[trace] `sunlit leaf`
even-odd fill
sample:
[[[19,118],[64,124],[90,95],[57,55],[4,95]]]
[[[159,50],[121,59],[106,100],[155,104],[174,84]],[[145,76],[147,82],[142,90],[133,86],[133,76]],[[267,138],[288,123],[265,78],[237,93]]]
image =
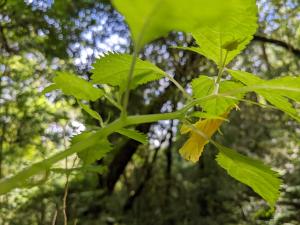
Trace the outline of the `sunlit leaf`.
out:
[[[220,151],[216,159],[219,165],[227,171],[229,175],[241,182],[249,186],[269,203],[272,208],[278,199],[280,193],[279,190],[282,183],[281,179],[277,177],[279,177],[278,173],[275,172],[261,162],[257,160],[252,159],[242,155],[233,150],[220,145],[216,145]]]
[[[139,50],[146,44],[158,38],[167,35],[171,30],[180,31],[191,32],[196,28],[204,24],[210,24],[214,22],[219,18],[224,17],[230,9],[232,5],[231,0],[225,3],[221,0],[213,0],[209,1],[203,0],[186,0],[184,1],[178,0],[114,0],[113,3],[119,12],[121,12],[125,17],[131,31],[136,48]]]
[[[300,96],[300,77],[284,77],[271,80],[264,80],[250,73],[245,72],[241,71],[228,70],[228,71],[232,77],[248,86],[253,86],[253,91],[262,96],[270,103],[276,107],[280,110],[286,113],[296,120],[300,121],[300,117],[299,112],[295,109],[291,103],[288,98],[292,99],[297,101]]]
[[[192,83],[193,94],[195,98],[199,98],[200,99],[206,96],[213,94],[220,94],[229,92],[238,89],[244,86],[236,82],[230,81],[221,81],[218,87],[213,78],[207,76],[201,75],[200,77],[193,80]],[[208,100],[203,100],[203,102],[200,101],[199,105],[201,106],[204,111],[210,114],[216,115],[220,115],[234,107],[243,96],[243,94],[241,93],[231,95],[235,98],[227,98],[223,96],[217,96],[212,99]]]
[[[107,84],[120,87],[122,92],[126,87],[131,61],[132,63],[132,56],[127,54],[115,54],[111,53],[97,60],[93,65],[92,74],[93,72],[92,78],[93,82],[99,84]],[[139,85],[144,84],[151,81],[157,80],[163,77],[165,73],[160,69],[151,63],[137,58],[137,60],[135,67],[131,84],[131,89],[135,88]]]
[[[185,48],[186,50],[190,50],[198,53],[214,61],[217,65],[221,66],[225,66],[233,60],[249,43],[252,39],[256,31],[257,27],[257,9],[255,0],[234,0],[227,2],[232,5],[230,5],[230,9],[228,12],[227,17],[219,20],[216,23],[205,26],[201,26],[195,31],[191,33],[200,47]]]
[[[71,95],[78,99],[86,100],[95,101],[104,95],[104,94],[103,90],[93,87],[93,84],[73,74],[65,72],[58,72],[56,77],[53,80],[54,84],[53,84],[46,88],[43,92],[44,93],[52,91],[56,89],[59,89],[63,91],[63,93],[67,95]]]

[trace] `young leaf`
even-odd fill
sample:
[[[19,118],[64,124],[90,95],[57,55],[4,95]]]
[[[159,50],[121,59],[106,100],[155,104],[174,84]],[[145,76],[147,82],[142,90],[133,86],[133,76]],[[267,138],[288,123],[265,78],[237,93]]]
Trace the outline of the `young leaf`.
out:
[[[237,99],[232,99],[221,96],[217,96],[213,99],[200,102],[200,106],[204,109],[203,110],[210,114],[216,115],[220,115],[228,111],[232,108],[237,104],[239,99],[243,98],[243,94],[238,94],[232,95]],[[213,78],[201,75],[200,77],[193,80],[192,83],[193,94],[195,98],[202,98],[206,96],[210,95],[214,93],[217,87]],[[216,93],[222,94],[242,87],[242,85],[238,83],[230,81],[221,81],[219,85],[218,89]]]
[[[99,112],[97,112],[93,110],[87,105],[84,104],[79,101],[78,102],[78,103],[82,109],[86,112],[91,116],[97,120],[101,122],[103,121],[101,117],[98,113]]]
[[[252,39],[256,31],[257,27],[257,9],[255,0],[234,0],[229,2],[231,3],[227,16],[221,19],[217,22],[213,24],[201,27],[197,30],[191,33],[200,47],[184,48],[198,53],[214,61],[217,65],[221,66],[225,66],[233,60],[247,45]]]
[[[129,70],[130,70],[130,65],[132,61],[132,56],[127,54],[115,54],[111,53],[97,60],[93,65],[92,74],[93,72],[92,79],[93,83],[104,84],[108,84],[114,86],[119,86],[122,92],[125,90],[127,82]],[[134,72],[133,77],[131,84],[131,89],[135,88],[139,85],[144,84],[151,81],[157,80],[163,77],[165,73],[160,69],[154,65],[149,62],[141,60],[142,59],[137,59]]]
[[[54,84],[51,85],[46,88],[43,92],[44,93],[58,89],[62,90],[66,95],[71,95],[78,99],[86,100],[95,101],[104,95],[104,94],[103,90],[93,87],[93,84],[92,84],[85,80],[73,74],[65,72],[60,72],[56,73],[58,74],[53,80]]]
[[[204,147],[209,141],[213,134],[217,131],[224,121],[224,119],[206,119],[204,120],[200,120],[195,124],[194,125],[195,129],[200,130],[198,131],[204,134],[202,135],[200,134],[191,128],[185,125],[182,126],[181,130],[181,134],[191,133],[190,137],[179,151],[182,157],[186,159],[187,160],[194,162],[194,163],[198,161],[203,151]],[[220,117],[224,117],[226,116],[222,116]]]
[[[103,138],[101,139],[100,139],[96,142],[90,147],[82,151],[77,154],[80,159],[82,160],[85,165],[88,164],[90,164],[102,158],[112,149],[111,145],[107,139]],[[90,138],[89,138],[92,134],[92,132],[84,132],[72,138],[72,144],[74,144],[80,142],[89,142],[90,140]]]
[[[147,135],[144,134],[138,131],[131,129],[126,129],[124,128],[117,131],[117,133],[118,133],[125,136],[129,138],[137,141],[145,145],[146,144],[148,143],[148,139]]]
[[[279,189],[282,182],[278,174],[265,165],[259,161],[249,158],[240,154],[233,150],[217,144],[215,143],[220,152],[218,154],[216,159],[219,165],[227,171],[229,175],[241,182],[249,186],[257,193],[269,203],[272,208],[278,199],[280,193]]]
[[[245,72],[241,71],[228,70],[232,77],[248,86],[252,86],[254,87],[253,91],[262,96],[270,103],[293,118],[300,122],[300,117],[299,113],[293,106],[288,99],[289,98],[296,101],[300,99],[300,77],[285,77],[279,78],[272,80],[266,81],[250,73]],[[265,87],[263,88],[256,88],[255,84],[258,87]],[[277,86],[278,90],[275,90]]]
[[[203,0],[187,0],[183,1],[179,0],[114,0],[113,3],[119,12],[123,14],[130,28],[136,49],[139,51],[144,45],[160,37],[168,34],[172,30],[189,32],[193,31],[196,27],[200,26],[205,23],[210,24],[223,15],[229,8],[230,10],[231,3],[225,4],[223,0],[213,0],[209,1]]]

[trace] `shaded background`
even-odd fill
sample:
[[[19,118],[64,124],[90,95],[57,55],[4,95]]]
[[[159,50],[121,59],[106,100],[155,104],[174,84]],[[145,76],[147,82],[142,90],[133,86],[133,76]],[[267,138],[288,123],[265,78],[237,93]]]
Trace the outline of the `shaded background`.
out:
[[[265,202],[250,189],[232,179],[215,162],[216,149],[209,145],[197,165],[187,162],[179,156],[178,150],[186,138],[178,134],[178,121],[167,121],[136,127],[141,131],[148,134],[150,141],[149,146],[142,146],[138,143],[116,135],[110,138],[115,148],[107,157],[96,163],[102,168],[99,172],[76,171],[70,175],[66,208],[69,224],[100,225],[191,225],[248,224],[300,224],[300,173],[299,147],[300,125],[280,112],[243,103],[238,111],[231,113],[230,124],[223,125],[222,134],[217,135],[216,139],[246,155],[263,160],[274,167],[283,177],[282,193],[275,212],[271,213]],[[97,122],[81,111],[74,99],[64,96],[59,91],[43,96],[39,92],[49,84],[56,71],[71,71],[87,79],[92,75],[88,72],[95,59],[108,51],[131,53],[130,34],[122,16],[115,12],[108,1],[82,0],[0,0],[0,178],[5,177],[37,161],[68,147],[70,137],[90,127],[100,126]],[[235,68],[251,72],[268,79],[284,75],[300,75],[300,4],[298,0],[259,0],[259,29],[250,46],[231,64]],[[0,224],[8,225],[63,224],[63,198],[65,190],[66,175],[57,171],[50,173],[43,184],[32,188],[16,190],[0,198]],[[188,83],[200,74],[213,75],[217,72],[212,62],[194,53],[171,49],[170,45],[191,46],[195,44],[191,36],[175,32],[146,46],[140,57],[151,61],[174,76],[178,81],[189,89]],[[131,114],[154,113],[174,111],[184,103],[180,92],[165,79],[141,87],[131,95],[129,110]],[[106,119],[117,117],[117,111],[103,99],[90,105]],[[249,94],[249,99],[263,103],[264,99]],[[69,168],[74,163],[74,156],[68,159]],[[61,162],[54,167],[64,167],[66,162]],[[81,165],[76,160],[74,166]]]

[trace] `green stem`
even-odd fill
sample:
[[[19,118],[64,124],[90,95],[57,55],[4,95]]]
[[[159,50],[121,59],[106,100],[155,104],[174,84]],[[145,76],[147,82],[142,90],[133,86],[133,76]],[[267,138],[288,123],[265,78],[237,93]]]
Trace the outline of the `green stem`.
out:
[[[133,54],[133,56],[129,72],[127,81],[127,85],[123,101],[122,118],[126,118],[127,114],[127,108],[129,100],[130,92],[131,83],[134,71],[135,66],[137,59],[138,52],[136,48],[135,47]]]
[[[157,114],[143,115],[131,116],[119,119],[104,127],[97,131],[89,137],[89,142],[79,142],[73,145],[68,149],[64,151],[58,153],[44,160],[34,164],[28,167],[21,171],[17,174],[11,177],[0,180],[0,195],[4,194],[18,187],[22,187],[26,182],[29,178],[46,171],[55,163],[75,153],[83,151],[88,148],[94,145],[99,139],[107,136],[124,127],[132,125],[136,125],[146,123],[150,123],[162,120],[182,119],[188,111],[194,106],[201,102],[213,99],[217,97],[221,97],[233,95],[240,93],[244,93],[255,90],[274,90],[284,90],[295,91],[299,92],[300,90],[299,88],[295,88],[279,87],[273,88],[269,86],[261,85],[257,84],[259,85],[247,86],[225,93],[219,94],[213,94],[199,99],[195,99],[180,110],[175,112],[162,114]]]
[[[192,99],[192,98],[185,90],[172,76],[167,73],[165,73],[165,76],[179,89],[187,99]]]
[[[105,137],[124,127],[138,124],[155,122],[159,120],[164,120],[179,119],[184,118],[185,110],[181,110],[176,112],[170,113],[160,114],[156,114],[137,116],[130,116],[125,119],[119,119],[115,121],[107,126],[99,130],[95,133],[90,136],[88,142],[80,142],[73,145],[68,149],[58,153],[54,155],[49,158],[34,164],[24,169],[14,176],[4,179],[0,180],[0,195],[4,194],[18,187],[22,187],[27,182],[29,178],[48,170],[55,163],[71,155],[82,151],[92,146],[101,138]]]

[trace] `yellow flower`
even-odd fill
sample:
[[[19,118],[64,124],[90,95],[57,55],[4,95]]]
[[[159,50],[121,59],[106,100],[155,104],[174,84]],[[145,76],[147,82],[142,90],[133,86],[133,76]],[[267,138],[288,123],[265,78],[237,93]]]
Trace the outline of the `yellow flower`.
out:
[[[221,119],[206,119],[204,120],[200,120],[192,126],[194,126],[196,130],[197,129],[200,131],[198,132],[194,130],[190,127],[183,125],[181,129],[181,134],[189,133],[190,132],[191,133],[190,137],[187,141],[179,151],[182,157],[189,161],[196,162],[198,161],[203,151],[204,147],[209,141],[209,140],[219,128],[225,120]],[[225,118],[226,115],[221,116]],[[203,133],[203,135],[200,134]]]

